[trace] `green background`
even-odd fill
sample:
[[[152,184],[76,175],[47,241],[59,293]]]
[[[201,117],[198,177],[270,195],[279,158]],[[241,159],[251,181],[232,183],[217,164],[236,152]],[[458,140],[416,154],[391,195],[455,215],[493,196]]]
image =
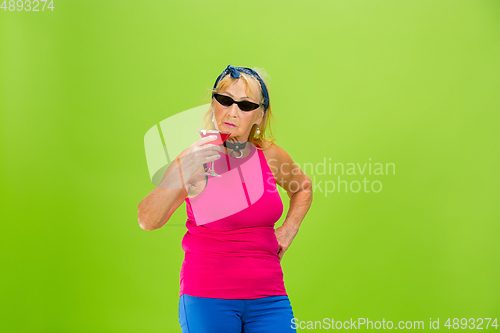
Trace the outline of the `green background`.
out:
[[[269,74],[276,141],[298,163],[320,163],[325,158],[338,163],[395,163],[395,174],[366,177],[384,184],[381,193],[323,193],[315,189],[313,203],[282,263],[287,291],[296,317],[301,321],[358,318],[398,321],[440,319],[442,326],[446,318],[500,317],[499,219],[500,1],[367,1],[74,1],[54,1],[54,12],[0,12],[0,186],[1,218],[0,249],[0,332],[180,332],[178,321],[179,273],[183,257],[180,241],[186,231],[184,203],[163,228],[144,232],[137,223],[137,205],[154,187],[149,178],[143,142],[146,131],[165,118],[207,102],[207,92],[226,65],[264,68]],[[337,175],[309,175],[317,181],[337,180]],[[345,180],[364,180],[362,175],[343,176]],[[282,193],[285,209],[281,224],[288,208],[288,197]]]

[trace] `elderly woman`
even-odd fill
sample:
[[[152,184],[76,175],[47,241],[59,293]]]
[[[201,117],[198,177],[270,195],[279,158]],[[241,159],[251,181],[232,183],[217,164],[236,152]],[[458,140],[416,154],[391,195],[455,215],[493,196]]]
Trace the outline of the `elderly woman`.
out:
[[[183,332],[272,332],[276,333],[294,331],[293,312],[284,285],[281,259],[296,235],[300,225],[312,202],[311,180],[293,161],[291,157],[268,137],[271,108],[267,86],[259,74],[251,69],[229,65],[216,80],[212,93],[212,102],[207,114],[207,129],[215,129],[230,136],[222,146],[213,144],[216,136],[207,136],[195,142],[181,153],[167,169],[160,185],[141,201],[137,212],[141,229],[152,230],[162,227],[181,204],[186,201],[187,215],[187,231],[181,243],[185,254],[180,275],[179,322]],[[274,230],[275,223],[283,214],[283,205],[277,190],[277,184],[287,191],[290,200],[288,213],[283,225]],[[219,177],[207,175],[207,165],[211,162]]]

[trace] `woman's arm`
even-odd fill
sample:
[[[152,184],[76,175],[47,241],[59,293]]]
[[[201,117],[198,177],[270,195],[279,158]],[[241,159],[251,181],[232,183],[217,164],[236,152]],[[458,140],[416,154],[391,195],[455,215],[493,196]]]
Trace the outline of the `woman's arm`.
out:
[[[180,206],[187,196],[189,185],[184,182],[190,179],[190,175],[184,173],[182,182],[181,177],[182,167],[178,166],[177,160],[170,164],[165,173],[160,184],[141,201],[138,207],[138,221],[141,228],[148,231],[157,229],[163,226],[169,219],[175,210]],[[178,156],[179,160],[182,160],[187,151],[187,149]]]
[[[298,231],[301,224],[312,203],[312,191],[310,178],[302,171],[298,165],[294,163],[292,159],[284,149],[274,144],[272,147],[264,151],[268,163],[278,185],[285,189],[290,199],[289,209],[283,225],[276,229],[276,234],[280,248],[278,252],[279,259],[281,260],[286,250],[287,250]]]
[[[183,151],[168,167],[159,185],[144,198],[140,203],[138,207],[138,221],[141,228],[145,230],[154,230],[163,226],[170,218],[175,211],[187,197],[191,183],[197,173],[201,172],[202,164],[213,161],[220,157],[217,153],[222,150],[219,146],[207,143],[215,139],[208,136],[197,141],[191,145],[191,147]]]

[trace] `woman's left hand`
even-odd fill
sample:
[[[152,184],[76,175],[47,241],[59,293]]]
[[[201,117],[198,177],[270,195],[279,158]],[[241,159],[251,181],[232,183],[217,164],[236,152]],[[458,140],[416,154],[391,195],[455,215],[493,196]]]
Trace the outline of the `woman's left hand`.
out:
[[[280,262],[285,252],[288,248],[292,242],[298,231],[298,230],[282,225],[275,230],[275,235],[276,235],[279,246],[278,255]]]

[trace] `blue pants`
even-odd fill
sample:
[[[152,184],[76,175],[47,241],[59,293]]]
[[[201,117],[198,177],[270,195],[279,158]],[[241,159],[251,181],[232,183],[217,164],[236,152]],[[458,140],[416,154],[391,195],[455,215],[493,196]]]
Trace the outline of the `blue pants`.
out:
[[[288,296],[272,296],[254,299],[225,299],[196,297],[184,294],[179,298],[179,321],[183,333],[264,333],[272,332],[273,333],[296,332],[295,325],[292,321],[294,317]]]

